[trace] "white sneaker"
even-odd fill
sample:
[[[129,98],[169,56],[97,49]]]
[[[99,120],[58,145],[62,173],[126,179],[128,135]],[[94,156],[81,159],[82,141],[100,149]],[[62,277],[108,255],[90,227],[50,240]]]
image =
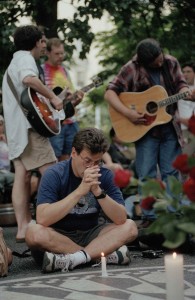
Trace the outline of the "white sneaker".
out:
[[[126,245],[123,245],[117,250],[112,253],[106,257],[107,264],[113,264],[122,265],[126,265],[130,263],[131,261],[130,257],[130,253]]]
[[[48,273],[53,272],[58,270],[62,270],[64,272],[68,272],[68,270],[72,270],[73,268],[73,262],[72,262],[70,254],[56,254],[48,252],[45,252],[43,260],[42,270],[44,273]]]

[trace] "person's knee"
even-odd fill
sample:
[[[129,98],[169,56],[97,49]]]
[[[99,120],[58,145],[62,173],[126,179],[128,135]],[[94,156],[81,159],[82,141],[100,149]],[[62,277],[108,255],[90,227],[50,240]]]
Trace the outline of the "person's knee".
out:
[[[26,244],[31,248],[39,248],[42,244],[44,242],[45,236],[45,228],[42,226],[38,224],[32,224],[30,225],[29,225],[26,231],[25,238]]]
[[[133,220],[129,219],[127,219],[125,223],[125,230],[127,234],[128,239],[131,241],[135,240],[137,238],[138,234],[138,229],[136,224]]]

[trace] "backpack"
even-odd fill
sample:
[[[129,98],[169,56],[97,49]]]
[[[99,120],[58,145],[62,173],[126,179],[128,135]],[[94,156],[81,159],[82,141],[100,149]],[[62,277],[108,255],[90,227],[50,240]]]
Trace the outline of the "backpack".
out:
[[[0,277],[7,276],[8,272],[8,255],[7,248],[3,235],[3,230],[0,226]]]

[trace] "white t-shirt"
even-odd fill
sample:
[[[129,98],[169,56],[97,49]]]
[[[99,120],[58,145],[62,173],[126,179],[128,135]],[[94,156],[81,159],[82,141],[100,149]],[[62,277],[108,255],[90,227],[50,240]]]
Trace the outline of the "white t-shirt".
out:
[[[28,143],[28,128],[31,128],[31,126],[24,114],[13,94],[8,84],[7,79],[7,74],[5,73],[3,80],[2,93],[3,91],[3,107],[5,123],[6,135],[9,151],[9,159],[11,160],[20,156],[24,150]],[[11,78],[20,99],[21,95],[23,91],[26,87],[23,83],[24,78],[28,76],[34,76],[38,77],[38,69],[35,60],[29,51],[20,50],[20,51],[15,52],[12,60],[8,68],[8,73]]]
[[[195,102],[182,100],[179,100],[178,102],[178,106],[179,116],[182,118],[186,118],[186,119],[190,118],[194,113],[195,115]],[[188,127],[183,124],[181,124],[181,126],[182,130],[188,129],[186,128]],[[195,89],[195,85],[193,85],[188,87],[190,87],[190,89]]]

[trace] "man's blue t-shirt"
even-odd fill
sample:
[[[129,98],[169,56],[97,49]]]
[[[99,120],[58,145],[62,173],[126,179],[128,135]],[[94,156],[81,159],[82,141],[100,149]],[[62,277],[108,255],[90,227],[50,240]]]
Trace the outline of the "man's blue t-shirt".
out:
[[[72,170],[71,164],[71,160],[72,159],[60,162],[48,168],[45,172],[41,180],[37,198],[37,205],[45,203],[53,203],[61,200],[75,190],[80,184],[82,180],[81,178],[75,176]],[[56,223],[52,225],[52,227],[60,229],[67,231],[82,230],[87,230],[92,228],[98,224],[98,219],[100,208],[101,208],[98,202],[95,198],[93,194],[90,192],[81,198],[75,207],[71,210],[69,214],[62,219]],[[112,171],[106,168],[102,167],[100,171],[101,175],[100,179],[101,183],[100,186],[112,199],[121,204],[124,205],[124,200],[121,193],[120,189],[116,187],[113,181],[113,175]]]

